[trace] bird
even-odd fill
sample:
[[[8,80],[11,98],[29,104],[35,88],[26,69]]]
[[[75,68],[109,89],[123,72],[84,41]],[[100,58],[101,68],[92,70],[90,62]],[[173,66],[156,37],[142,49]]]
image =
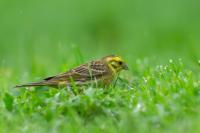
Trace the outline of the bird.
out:
[[[30,87],[34,87],[47,86],[56,88],[65,87],[72,87],[73,85],[80,86],[90,85],[95,84],[98,86],[106,86],[110,85],[115,78],[116,78],[120,71],[124,70],[128,70],[128,66],[120,56],[114,55],[109,55],[100,59],[88,62],[88,63],[83,64],[68,71],[57,75],[48,77],[38,82],[16,85],[15,88]]]

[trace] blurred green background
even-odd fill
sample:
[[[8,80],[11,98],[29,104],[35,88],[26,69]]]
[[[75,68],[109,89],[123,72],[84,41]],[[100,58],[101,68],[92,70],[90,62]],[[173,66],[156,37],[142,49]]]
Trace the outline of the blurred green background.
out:
[[[81,50],[81,52],[86,59],[93,57],[100,57],[109,54],[118,54],[127,58],[135,59],[147,56],[155,56],[160,58],[164,57],[171,58],[186,58],[194,61],[199,58],[200,38],[200,7],[199,9],[200,1],[196,0],[171,0],[165,1],[155,0],[151,1],[143,0],[103,0],[99,1],[93,0],[73,0],[60,0],[56,1],[50,0],[37,0],[27,1],[23,0],[15,1],[0,0],[0,60],[5,63],[22,67],[25,66],[34,60],[42,64],[52,65],[57,63],[61,60],[69,60],[74,57],[73,47],[76,46]]]

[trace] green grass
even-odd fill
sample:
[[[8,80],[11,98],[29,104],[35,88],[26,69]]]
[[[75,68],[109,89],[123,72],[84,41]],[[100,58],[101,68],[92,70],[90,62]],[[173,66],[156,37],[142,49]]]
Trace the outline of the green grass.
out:
[[[135,75],[132,75],[131,72],[125,72],[122,74],[123,80],[119,80],[116,87],[104,88],[87,88],[82,92],[75,94],[71,91],[66,89],[59,90],[51,88],[41,88],[30,90],[19,89],[19,90],[1,91],[1,101],[0,120],[1,126],[0,131],[4,132],[8,131],[13,132],[76,132],[130,132],[134,131],[137,132],[199,132],[200,130],[197,123],[200,121],[200,116],[199,112],[200,106],[200,81],[195,73],[185,67],[184,63],[180,60],[161,65],[151,65],[145,61],[154,59],[146,59],[144,60],[138,60],[133,67]]]
[[[162,1],[154,0],[150,1],[146,0],[103,0],[99,1],[89,0],[78,0],[74,1],[70,0],[47,1],[31,0],[27,1],[23,0],[13,1],[0,0],[0,4],[0,119],[0,132],[11,132],[15,133],[30,132],[108,132],[114,133],[115,132],[123,133],[132,132],[170,132],[180,133],[184,132],[193,133],[200,132],[199,124],[200,120],[200,67],[198,63],[200,59],[200,40],[199,36],[200,32],[200,14],[199,1],[193,0],[174,0]],[[105,88],[85,88],[82,92],[74,94],[75,91],[64,89],[59,90],[47,87],[37,88],[30,90],[12,88],[17,84],[37,81],[45,77],[53,75],[70,69],[82,63],[105,56],[111,54],[116,54],[122,56],[131,70],[122,72],[118,81],[115,87]]]

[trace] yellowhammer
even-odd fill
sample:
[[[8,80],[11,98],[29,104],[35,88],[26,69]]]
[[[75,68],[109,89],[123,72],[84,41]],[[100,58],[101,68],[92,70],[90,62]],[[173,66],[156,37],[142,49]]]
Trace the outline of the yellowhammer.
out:
[[[49,86],[58,88],[59,87],[66,86],[70,86],[75,85],[80,86],[92,84],[103,85],[105,86],[110,84],[120,71],[124,69],[124,70],[128,70],[128,68],[126,64],[121,58],[121,57],[113,55],[111,55],[109,56],[103,57],[102,59],[90,62],[77,67],[68,71],[64,73],[49,77],[39,82],[25,84],[21,85],[17,85],[16,87],[25,87],[44,86]]]

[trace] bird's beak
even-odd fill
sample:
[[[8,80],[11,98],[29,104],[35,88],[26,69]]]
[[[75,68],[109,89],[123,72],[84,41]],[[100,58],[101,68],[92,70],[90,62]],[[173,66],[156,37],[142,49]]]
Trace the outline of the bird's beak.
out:
[[[124,71],[125,70],[129,70],[128,66],[126,66],[128,65],[124,63],[123,66]]]

